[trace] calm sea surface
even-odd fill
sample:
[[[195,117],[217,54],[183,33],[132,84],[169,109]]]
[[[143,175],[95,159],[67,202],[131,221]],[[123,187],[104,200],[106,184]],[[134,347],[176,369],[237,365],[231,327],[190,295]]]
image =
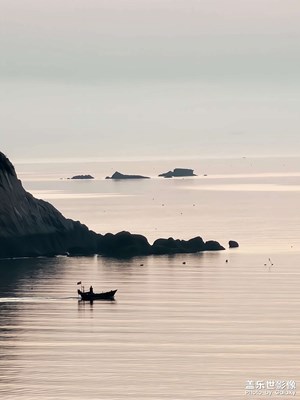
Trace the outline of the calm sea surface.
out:
[[[300,266],[300,159],[242,159],[126,162],[97,162],[65,164],[21,164],[16,166],[25,187],[37,197],[50,201],[66,216],[79,220],[98,232],[116,232],[124,229],[144,234],[152,241],[156,238],[171,236],[186,239],[200,234],[205,240],[216,239],[226,246],[229,239],[240,242],[240,248],[216,252],[188,255],[141,257],[123,261],[100,257],[0,260],[0,398],[9,400],[92,399],[142,399],[157,400],[271,398],[266,395],[245,395],[246,381],[294,381],[300,386]],[[87,287],[92,283],[95,291],[118,289],[115,302],[82,303],[78,301],[76,283],[81,280]],[[156,178],[157,174],[180,166],[194,168],[199,177],[169,180]],[[117,182],[102,179],[116,170],[126,173],[139,173],[154,177],[150,180]],[[78,173],[90,173],[97,178],[93,181],[73,181],[64,179]],[[289,399],[298,397],[274,392],[272,398]]]

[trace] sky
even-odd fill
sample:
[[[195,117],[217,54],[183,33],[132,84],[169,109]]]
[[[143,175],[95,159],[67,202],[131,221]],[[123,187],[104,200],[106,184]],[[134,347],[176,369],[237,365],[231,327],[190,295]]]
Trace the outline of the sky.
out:
[[[0,150],[15,160],[136,157],[197,156],[300,155],[299,115],[300,103],[300,2],[296,0],[181,0],[116,0],[112,1],[100,0],[0,0]]]

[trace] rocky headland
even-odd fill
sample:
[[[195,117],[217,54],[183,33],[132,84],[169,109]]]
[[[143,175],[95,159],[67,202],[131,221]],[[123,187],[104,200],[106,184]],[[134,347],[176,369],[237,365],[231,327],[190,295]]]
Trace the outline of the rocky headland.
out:
[[[159,254],[193,253],[201,251],[216,250],[225,250],[218,242],[212,241],[205,242],[199,237],[188,240],[176,240],[172,238],[164,239],[158,239],[151,245],[144,236],[123,231],[116,234],[108,233],[104,235],[98,234],[90,230],[78,221],[65,218],[57,209],[48,202],[35,198],[23,188],[21,181],[17,177],[14,166],[4,154],[0,152],[0,258],[49,256],[64,255],[87,255],[96,254],[114,257],[129,257],[142,255]]]
[[[179,168],[175,168],[173,171],[169,171],[165,173],[159,174],[159,177],[169,178],[178,177],[183,177],[198,176],[195,174],[193,169]]]

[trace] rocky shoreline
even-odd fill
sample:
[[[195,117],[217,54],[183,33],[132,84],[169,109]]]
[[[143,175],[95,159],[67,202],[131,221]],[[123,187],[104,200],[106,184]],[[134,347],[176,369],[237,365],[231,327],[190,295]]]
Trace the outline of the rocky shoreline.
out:
[[[145,236],[131,233],[124,231],[115,234],[107,233],[103,235],[94,232],[80,222],[65,218],[56,208],[49,203],[35,198],[23,188],[21,181],[17,177],[14,166],[4,154],[0,152],[0,258],[31,257],[65,255],[71,256],[96,254],[113,257],[129,257],[145,255],[155,255],[183,253],[193,253],[203,251],[225,250],[217,241],[204,241],[200,236],[187,240],[182,240],[170,238],[158,238],[151,246]]]

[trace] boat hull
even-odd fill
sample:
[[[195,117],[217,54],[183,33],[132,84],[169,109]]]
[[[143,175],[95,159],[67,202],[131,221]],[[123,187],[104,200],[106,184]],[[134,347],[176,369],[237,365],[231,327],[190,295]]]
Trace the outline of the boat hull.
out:
[[[104,300],[114,300],[115,292],[116,294],[117,290],[112,290],[108,292],[96,293],[86,292],[82,292],[82,291],[78,289],[78,293],[81,297],[81,299],[85,301]]]

